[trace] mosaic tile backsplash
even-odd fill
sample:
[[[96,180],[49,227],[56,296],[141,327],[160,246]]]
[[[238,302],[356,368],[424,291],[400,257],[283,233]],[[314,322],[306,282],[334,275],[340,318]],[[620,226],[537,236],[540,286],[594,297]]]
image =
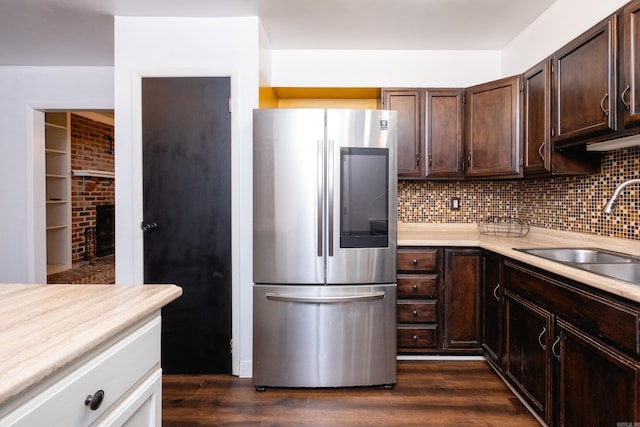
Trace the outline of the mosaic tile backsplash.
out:
[[[489,216],[507,216],[527,221],[530,225],[558,230],[579,232],[612,237],[640,240],[640,185],[628,186],[618,199],[616,208],[611,215],[602,213],[602,209],[617,185],[627,180],[640,178],[640,146],[603,153],[602,169],[599,174],[573,177],[558,177],[530,180],[502,181],[398,181],[398,221],[409,223],[476,223]],[[460,210],[453,210],[449,207],[454,196],[460,198]]]

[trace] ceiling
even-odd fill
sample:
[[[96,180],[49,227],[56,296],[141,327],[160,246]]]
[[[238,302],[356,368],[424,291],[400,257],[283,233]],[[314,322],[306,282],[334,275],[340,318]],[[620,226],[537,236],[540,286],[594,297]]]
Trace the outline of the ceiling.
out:
[[[113,66],[113,16],[238,17],[243,16],[259,16],[273,49],[317,49],[448,50],[500,50],[557,0],[194,0],[1,0],[0,5],[0,65],[66,65]]]

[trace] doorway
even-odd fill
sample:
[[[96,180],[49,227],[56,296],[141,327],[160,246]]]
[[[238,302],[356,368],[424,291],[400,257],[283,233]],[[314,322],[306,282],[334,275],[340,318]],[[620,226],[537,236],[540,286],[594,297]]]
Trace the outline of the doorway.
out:
[[[230,77],[163,77],[142,79],[143,225],[144,235],[144,283],[175,283],[183,288],[183,296],[162,309],[162,366],[165,373],[231,373],[231,115],[229,111]]]

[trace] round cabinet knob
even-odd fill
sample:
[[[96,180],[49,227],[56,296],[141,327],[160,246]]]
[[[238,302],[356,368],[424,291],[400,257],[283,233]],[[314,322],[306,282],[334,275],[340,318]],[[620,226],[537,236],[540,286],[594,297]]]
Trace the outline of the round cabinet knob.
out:
[[[91,410],[95,411],[96,410],[100,407],[103,402],[104,398],[104,392],[103,390],[99,390],[92,395],[88,395],[85,400],[85,406],[88,406]]]
[[[413,265],[417,265],[418,264],[418,260],[417,259],[413,259],[412,261]]]
[[[418,290],[418,286],[417,284],[413,284],[413,290],[416,291]]]
[[[413,341],[417,341],[418,337],[417,335],[413,335],[412,337]]]
[[[413,317],[417,317],[418,315],[418,314],[417,310],[413,310]]]

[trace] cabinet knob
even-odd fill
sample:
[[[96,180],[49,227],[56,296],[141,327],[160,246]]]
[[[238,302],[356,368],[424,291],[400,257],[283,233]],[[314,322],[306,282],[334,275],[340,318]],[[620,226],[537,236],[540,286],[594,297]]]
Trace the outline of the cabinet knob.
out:
[[[413,265],[417,265],[418,264],[418,260],[417,259],[413,259],[412,262]]]
[[[85,399],[85,400],[84,404],[94,411],[98,409],[101,405],[103,403],[104,397],[104,392],[103,390],[99,390],[92,395],[88,395]]]
[[[416,291],[418,290],[418,286],[417,284],[413,284],[413,290]]]
[[[417,341],[418,340],[418,336],[417,335],[413,335],[412,337],[413,341]]]
[[[417,310],[413,310],[412,315],[413,313],[413,317],[417,317],[418,315],[418,314]]]

